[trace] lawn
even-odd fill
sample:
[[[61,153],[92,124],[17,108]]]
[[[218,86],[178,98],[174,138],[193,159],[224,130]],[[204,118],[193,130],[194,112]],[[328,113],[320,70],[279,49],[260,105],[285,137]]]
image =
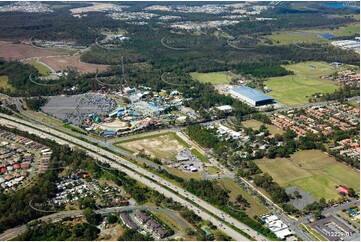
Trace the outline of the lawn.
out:
[[[360,191],[360,186],[359,182],[360,176],[359,172],[337,161],[332,157],[318,150],[309,150],[305,151],[298,151],[289,158],[263,159],[255,161],[258,166],[265,172],[271,175],[275,181],[283,187],[298,186],[310,194],[317,199],[324,197],[326,200],[335,199],[339,197],[335,188],[336,185],[345,185],[353,188],[357,191]]]
[[[321,36],[315,33],[307,32],[307,33],[302,31],[296,32],[285,31],[285,32],[274,33],[271,35],[265,36],[265,37],[273,42],[273,45],[284,45],[297,44],[301,44],[306,43],[304,44],[309,44],[314,42],[322,44],[328,43],[329,41]]]
[[[167,225],[176,233],[182,230],[182,228],[177,221],[168,215],[162,212],[156,211],[152,211],[150,212],[154,215]]]
[[[160,134],[132,139],[117,143],[115,145],[121,148],[135,152],[139,152],[142,150],[147,154],[154,158],[169,160],[174,160],[177,153],[183,150],[187,147],[185,142],[178,137],[174,132],[170,132],[165,134]]]
[[[266,83],[267,86],[273,90],[267,95],[272,96],[278,101],[286,105],[291,106],[299,105],[308,103],[309,98],[316,93],[328,93],[332,92],[338,88],[337,83],[329,80],[319,78],[324,75],[329,75],[337,71],[332,67],[326,63],[320,62],[303,62],[300,63],[289,65],[284,66],[285,68],[294,72],[294,75],[289,75],[281,77],[276,77],[270,78]]]
[[[207,163],[208,161],[208,159],[196,149],[194,148],[192,149],[191,150],[192,154],[196,156],[197,158],[203,162]]]
[[[230,178],[223,178],[219,180],[220,184],[226,189],[230,191],[229,195],[230,197],[230,201],[234,202],[236,199],[237,195],[242,195],[251,205],[251,207],[246,209],[246,213],[249,217],[253,218],[254,215],[259,215],[263,214],[268,213],[268,209],[265,207],[249,194],[244,190],[234,181]]]
[[[227,74],[224,72],[217,72],[203,73],[193,72],[189,74],[193,77],[192,78],[197,80],[203,83],[210,83],[214,85],[227,84],[229,84],[233,76],[232,74]]]
[[[219,171],[220,173],[220,169],[216,168],[218,167],[212,166],[208,166],[207,169],[207,173],[209,173],[211,175],[218,174]]]
[[[202,179],[203,177],[199,172],[191,173],[192,172],[187,173],[182,171],[175,168],[166,168],[166,170],[170,173],[179,177],[181,177],[185,179],[192,179],[190,178],[197,179]]]
[[[41,77],[42,76],[49,76],[50,72],[50,70],[44,65],[36,61],[31,61],[29,64],[36,68],[38,71]]]
[[[343,69],[343,67],[337,69],[337,70],[332,66],[325,62],[321,62],[309,61],[307,62],[302,62],[295,64],[288,65],[284,66],[286,68],[291,71],[292,71],[297,75],[301,75],[305,77],[314,78],[320,78],[320,76],[333,74],[335,72]],[[311,68],[314,67],[316,68]]]
[[[356,102],[349,102],[349,104],[357,109],[360,109],[360,103]]]
[[[248,120],[243,122],[242,121],[243,126],[247,128],[252,128],[254,130],[258,130],[262,124],[264,124],[270,132],[272,134],[283,134],[284,132],[283,130],[274,125],[265,124],[257,120]]]

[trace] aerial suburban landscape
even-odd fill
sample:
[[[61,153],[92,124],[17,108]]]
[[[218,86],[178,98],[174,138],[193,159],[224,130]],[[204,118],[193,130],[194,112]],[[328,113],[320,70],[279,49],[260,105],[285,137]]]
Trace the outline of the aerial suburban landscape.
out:
[[[0,240],[36,241],[253,241],[360,241],[360,1],[354,1],[110,1],[0,1]]]

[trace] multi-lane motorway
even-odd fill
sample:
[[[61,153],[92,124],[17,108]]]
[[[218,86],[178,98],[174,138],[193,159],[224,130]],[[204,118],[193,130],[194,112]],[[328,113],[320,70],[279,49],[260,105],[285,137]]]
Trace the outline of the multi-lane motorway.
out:
[[[256,240],[267,240],[267,238],[259,234],[249,227],[208,203],[183,189],[144,169],[110,152],[71,136],[40,124],[32,123],[9,116],[8,115],[0,114],[0,123],[2,124],[9,125],[36,135],[50,139],[61,144],[67,144],[71,147],[77,147],[85,150],[87,154],[100,161],[107,163],[113,168],[124,172],[130,177],[163,194],[167,197],[171,197],[175,201],[179,202],[183,205],[190,209],[205,220],[209,220],[221,230],[231,237],[236,240],[250,240],[234,228],[234,227],[246,233]]]

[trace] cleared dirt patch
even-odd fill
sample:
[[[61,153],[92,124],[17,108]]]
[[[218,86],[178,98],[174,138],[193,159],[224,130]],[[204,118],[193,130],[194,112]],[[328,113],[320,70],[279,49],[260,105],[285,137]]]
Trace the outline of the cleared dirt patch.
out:
[[[4,58],[6,60],[20,60],[32,57],[42,57],[47,56],[58,55],[63,54],[60,52],[38,48],[32,46],[27,44],[13,44],[12,42],[6,41],[0,41],[0,56]]]
[[[172,132],[167,134],[158,136],[150,138],[146,138],[138,140],[127,142],[121,143],[120,146],[125,148],[134,152],[138,152],[142,150],[147,154],[154,158],[156,157],[160,159],[165,159],[169,160],[174,159],[178,152],[186,148],[173,136]]]
[[[104,3],[100,3],[92,2],[93,6],[83,7],[70,9],[70,10],[72,13],[73,14],[79,14],[89,12],[93,12],[102,11],[116,7],[115,6],[114,4]]]
[[[67,69],[68,67],[75,68],[79,71],[83,73],[95,73],[98,68],[99,73],[101,71],[105,71],[109,66],[107,65],[91,64],[83,62],[80,61],[80,56],[62,56],[60,57],[48,57],[40,58],[42,62],[54,69],[56,71],[61,71]]]

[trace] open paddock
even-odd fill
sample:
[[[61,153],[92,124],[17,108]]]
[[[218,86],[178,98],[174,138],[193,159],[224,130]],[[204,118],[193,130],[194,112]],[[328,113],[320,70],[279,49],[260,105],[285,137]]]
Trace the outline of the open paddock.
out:
[[[99,72],[104,71],[110,66],[107,65],[93,64],[82,62],[80,60],[80,56],[63,56],[59,57],[47,57],[41,58],[41,61],[52,68],[56,71],[60,71],[65,70],[68,68],[75,68],[79,71],[83,73],[94,73],[98,70]]]
[[[114,8],[116,5],[110,3],[106,3],[92,2],[92,6],[82,7],[70,9],[70,10],[73,15],[90,12],[100,12],[109,9]]]
[[[230,200],[231,202],[235,202],[238,195],[240,195],[245,198],[250,205],[251,205],[249,209],[248,207],[245,212],[249,217],[253,218],[254,214],[258,216],[269,212],[267,208],[265,207],[248,193],[239,186],[236,182],[229,178],[223,178],[219,180],[219,184],[224,188],[229,191]]]
[[[228,74],[224,72],[217,72],[203,73],[193,72],[189,74],[191,75],[193,79],[200,81],[198,82],[206,83],[210,83],[214,85],[225,84],[229,84],[231,80],[234,75],[232,74]]]
[[[320,62],[303,62],[301,63],[283,66],[288,70],[293,71],[295,75],[288,75],[286,76],[269,78],[266,84],[272,91],[268,95],[272,96],[278,101],[289,106],[293,106],[308,103],[309,97],[310,99],[314,93],[330,93],[338,88],[337,82],[319,78],[322,76],[329,75],[337,71],[342,71],[345,67],[335,68],[326,63]]]
[[[186,179],[201,179],[204,177],[198,172],[185,172],[175,168],[166,168],[167,171],[172,174],[179,177]]]
[[[360,174],[358,171],[335,160],[335,158],[330,156],[319,150],[306,150],[304,151],[298,151],[289,158],[264,159],[256,160],[255,161],[262,171],[266,172],[272,176],[275,182],[285,188],[293,186],[297,186],[304,190],[317,199],[324,197],[326,200],[337,199],[339,196],[334,186],[343,185],[354,188],[356,192],[360,191],[360,183],[359,185]]]
[[[265,124],[257,120],[249,120],[242,122],[242,125],[247,128],[252,128],[254,130],[258,130],[260,128],[262,124],[265,125],[272,135],[273,134],[283,134],[284,132],[283,130],[274,125]]]
[[[147,137],[143,137],[140,139],[131,140],[118,143],[116,145],[126,149],[137,153],[144,149],[145,154],[149,154],[153,158],[157,158],[167,160],[174,160],[177,153],[187,148],[180,142],[178,140],[175,133],[165,133],[167,134],[156,135]]]
[[[47,49],[39,48],[34,47],[29,44],[19,43],[21,44],[14,44],[13,42],[7,41],[0,41],[0,57],[2,57],[6,60],[21,60],[34,57],[41,57],[58,55],[65,54],[58,51]]]
[[[327,44],[332,41],[328,39],[321,36],[325,34],[329,34],[337,37],[340,36],[350,36],[359,35],[360,31],[360,25],[357,23],[352,23],[338,28],[328,29],[312,29],[302,30],[302,29],[295,31],[282,31],[274,33],[265,37],[273,42],[273,45],[283,45],[298,44],[296,43],[303,44],[310,44],[314,43],[321,44]],[[353,16],[359,16],[358,14]]]

